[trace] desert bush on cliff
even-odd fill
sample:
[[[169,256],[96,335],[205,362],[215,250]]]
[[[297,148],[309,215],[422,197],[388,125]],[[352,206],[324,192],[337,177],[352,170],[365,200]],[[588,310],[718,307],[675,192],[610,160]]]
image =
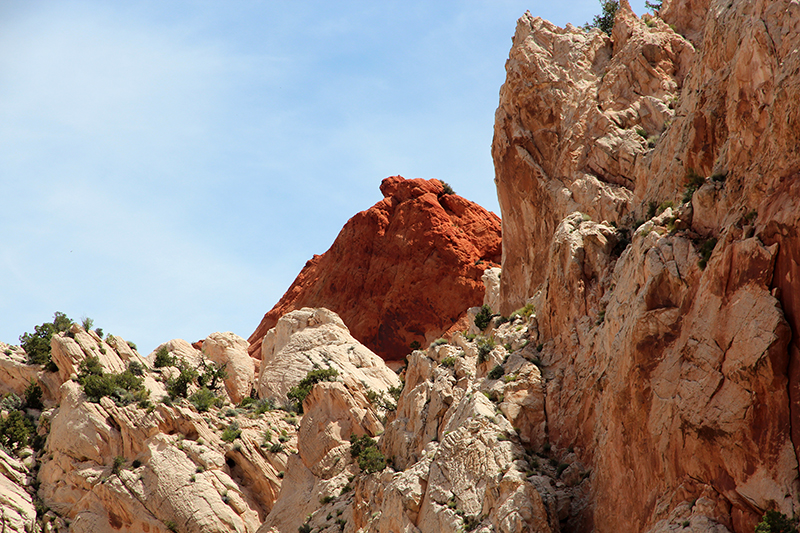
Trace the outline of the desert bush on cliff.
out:
[[[441,180],[439,180],[443,188],[443,194],[447,194],[450,195],[455,194],[454,190],[452,188],[449,184]]]
[[[162,346],[156,353],[155,358],[153,363],[155,368],[160,368],[165,367],[174,366],[176,362],[175,357],[170,355],[168,350],[166,346]]]
[[[496,345],[494,338],[482,338],[477,341],[478,355],[478,363],[480,364],[486,362],[489,355]]]
[[[198,384],[202,387],[206,387],[212,390],[216,390],[227,377],[226,364],[219,366],[212,361],[208,362],[202,361],[203,371],[198,378]]]
[[[188,388],[200,374],[197,371],[189,367],[185,361],[181,361],[179,368],[180,372],[178,376],[167,380],[166,385],[167,391],[171,399],[175,399],[179,397],[186,398],[188,395]]]
[[[785,514],[770,510],[766,512],[755,529],[755,533],[798,533],[798,521],[797,517],[790,519]]]
[[[221,407],[224,401],[216,395],[213,391],[206,387],[202,387],[189,397],[189,401],[194,405],[198,412],[207,412],[212,407]]]
[[[476,315],[474,319],[474,323],[477,328],[482,331],[487,328],[493,316],[491,308],[488,305],[484,304]]]
[[[358,437],[353,433],[350,438],[351,448],[351,456],[356,459],[361,470],[367,473],[371,473],[384,470],[387,464],[384,456],[378,448],[375,440],[366,435]]]
[[[619,9],[619,0],[599,0],[600,2],[602,11],[600,15],[595,15],[591,23],[585,23],[582,28],[587,31],[593,28],[598,28],[610,36],[613,28],[616,14]]]
[[[29,364],[35,364],[46,365],[48,370],[53,371],[57,370],[51,360],[51,339],[54,334],[67,331],[72,324],[72,320],[67,317],[64,313],[55,312],[53,322],[47,322],[35,327],[33,333],[25,333],[19,337],[21,346],[26,352]]]
[[[24,402],[25,406],[32,409],[41,410],[43,407],[42,399],[43,391],[37,382],[31,381],[23,393]]]
[[[311,391],[314,385],[322,381],[335,381],[339,374],[338,371],[332,368],[326,369],[316,369],[308,372],[305,378],[303,378],[297,386],[291,388],[287,394],[288,398],[296,402],[297,411],[302,414],[303,410],[302,403]]]
[[[147,405],[149,392],[143,385],[144,379],[134,374],[130,365],[128,369],[118,374],[104,372],[102,365],[97,357],[88,357],[79,364],[78,382],[82,385],[83,390],[89,400],[94,403],[99,403],[100,399],[105,396],[111,397],[117,405],[126,405],[136,402],[143,407]]]
[[[22,411],[16,410],[11,412],[4,418],[0,418],[0,446],[8,450],[14,451],[28,446],[30,435],[34,433],[34,424]]]

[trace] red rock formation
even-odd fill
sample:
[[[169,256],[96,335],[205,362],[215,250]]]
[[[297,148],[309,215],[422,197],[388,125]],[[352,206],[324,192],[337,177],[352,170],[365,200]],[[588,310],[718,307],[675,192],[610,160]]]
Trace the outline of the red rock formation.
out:
[[[501,254],[500,218],[478,205],[454,194],[445,194],[439,180],[410,179],[394,176],[383,180],[380,187],[385,199],[349,220],[328,251],[309,260],[289,289],[275,306],[264,317],[250,339],[250,354],[259,357],[262,338],[284,313],[304,307],[326,307],[338,313],[356,338],[387,360],[401,360],[409,351],[409,344],[415,340],[423,344],[440,336],[464,316],[466,309],[482,302],[484,288],[481,277],[485,269],[499,263]]]

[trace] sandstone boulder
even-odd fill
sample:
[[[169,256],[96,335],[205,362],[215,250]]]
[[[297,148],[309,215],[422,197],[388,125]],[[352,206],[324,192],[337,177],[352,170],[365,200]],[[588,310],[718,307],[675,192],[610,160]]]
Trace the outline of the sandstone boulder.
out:
[[[304,308],[289,313],[280,319],[274,328],[269,331],[263,340],[258,388],[260,398],[272,398],[280,404],[287,404],[287,392],[295,386],[314,368],[331,368],[337,370],[347,387],[365,394],[369,391],[381,397],[388,396],[390,388],[400,386],[400,381],[396,374],[385,365],[383,360],[353,338],[339,316],[325,308],[317,309]]]
[[[249,344],[245,340],[230,332],[224,333],[214,333],[210,335],[203,341],[202,348],[203,354],[219,366],[224,366],[226,370],[225,388],[232,403],[238,404],[249,395],[255,383],[255,363],[248,353]]]

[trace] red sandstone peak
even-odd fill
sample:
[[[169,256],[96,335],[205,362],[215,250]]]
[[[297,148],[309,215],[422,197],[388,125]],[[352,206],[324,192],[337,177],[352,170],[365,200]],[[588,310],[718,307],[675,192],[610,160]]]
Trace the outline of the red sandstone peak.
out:
[[[466,309],[482,303],[484,288],[481,277],[485,269],[499,263],[501,256],[501,232],[499,216],[455,194],[446,194],[440,180],[406,179],[398,175],[383,179],[380,188],[384,198],[369,209],[358,213],[347,222],[328,251],[309,260],[283,297],[264,317],[256,330],[250,337],[250,354],[259,357],[262,338],[281,316],[290,311],[304,307],[325,307],[339,314],[354,337],[387,360],[398,360],[408,354],[410,342],[417,341],[423,344],[440,336],[464,318]]]

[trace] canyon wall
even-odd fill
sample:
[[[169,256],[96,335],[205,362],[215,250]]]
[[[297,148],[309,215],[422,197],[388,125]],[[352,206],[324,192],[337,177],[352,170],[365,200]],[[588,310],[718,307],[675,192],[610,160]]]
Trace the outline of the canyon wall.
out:
[[[797,515],[800,490],[798,482],[800,355],[798,351],[798,204],[800,68],[800,7],[794,2],[664,1],[662,18],[638,19],[623,0],[611,36],[567,26],[563,29],[528,14],[519,20],[501,92],[493,148],[504,232],[500,311],[507,314],[529,300],[535,305],[547,393],[548,436],[555,445],[575,447],[583,461],[593,466],[593,507],[584,513],[582,530],[664,530],[677,521],[703,519],[731,531],[750,532],[766,509]]]

